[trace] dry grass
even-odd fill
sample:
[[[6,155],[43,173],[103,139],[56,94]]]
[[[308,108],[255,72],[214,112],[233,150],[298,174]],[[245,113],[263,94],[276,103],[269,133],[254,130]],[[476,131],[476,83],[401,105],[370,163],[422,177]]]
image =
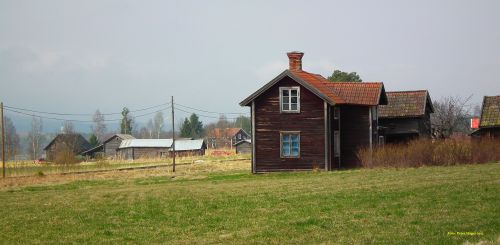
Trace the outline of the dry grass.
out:
[[[371,168],[376,167],[410,167],[433,166],[446,166],[462,164],[469,164],[493,162],[500,161],[500,141],[488,139],[481,140],[453,139],[441,140],[419,139],[403,144],[388,144],[384,146],[378,147],[372,150],[364,148],[358,151],[358,155],[361,160],[363,167]]]

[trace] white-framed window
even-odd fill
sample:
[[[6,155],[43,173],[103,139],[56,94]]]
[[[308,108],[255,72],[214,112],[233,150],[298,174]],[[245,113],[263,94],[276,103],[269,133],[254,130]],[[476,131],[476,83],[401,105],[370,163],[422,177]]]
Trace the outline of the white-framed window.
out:
[[[291,132],[289,131],[285,131],[287,132],[281,132],[280,135],[280,143],[281,157],[284,158],[299,158],[300,156],[300,132],[295,131]]]
[[[280,87],[280,111],[283,112],[289,112],[296,113],[300,112],[300,87]]]
[[[336,130],[334,132],[334,155],[335,157],[339,157],[340,155],[340,131]]]

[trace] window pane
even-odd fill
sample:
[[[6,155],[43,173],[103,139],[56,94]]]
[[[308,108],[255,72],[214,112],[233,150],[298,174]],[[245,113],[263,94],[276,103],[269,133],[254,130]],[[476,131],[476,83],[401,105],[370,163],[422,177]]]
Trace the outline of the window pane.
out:
[[[283,147],[282,152],[283,152],[283,156],[290,156],[290,146],[288,142],[284,143],[286,142],[283,142],[282,147]]]
[[[288,111],[289,109],[289,104],[287,103],[283,103],[282,108],[283,111]]]
[[[293,96],[297,96],[297,92],[299,91],[296,90],[291,90],[291,95]]]
[[[291,97],[291,103],[297,103],[297,97]]]
[[[298,110],[297,105],[298,104],[291,104],[291,109],[289,110]]]
[[[283,140],[281,141],[286,142],[287,142],[288,144],[290,136],[289,134],[284,134],[283,136]]]
[[[299,156],[299,149],[297,146],[296,148],[292,147],[291,152],[291,154],[290,155],[295,157]]]
[[[282,90],[282,95],[285,96],[289,96],[289,90]]]

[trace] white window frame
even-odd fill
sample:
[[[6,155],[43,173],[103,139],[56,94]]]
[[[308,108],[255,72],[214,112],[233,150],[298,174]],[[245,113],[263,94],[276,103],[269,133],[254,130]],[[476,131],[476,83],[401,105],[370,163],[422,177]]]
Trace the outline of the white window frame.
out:
[[[290,87],[280,87],[279,90],[279,102],[280,112],[283,113],[300,113],[300,87],[298,86],[292,86]],[[291,110],[291,92],[292,90],[296,90],[297,92],[297,109],[295,110]],[[289,108],[288,110],[284,110],[283,107],[283,91],[285,91],[286,89],[289,93],[289,101],[288,99]]]
[[[340,132],[339,130],[335,130],[334,133],[334,156],[336,157],[340,157],[340,149],[341,151],[340,144]]]
[[[300,131],[280,131],[280,149],[279,147],[280,153],[280,157],[283,158],[300,158],[301,152],[301,143]],[[291,140],[290,143],[290,156],[287,156],[283,155],[283,136],[286,135],[297,135],[298,137],[298,155],[296,156],[292,156],[291,153]]]

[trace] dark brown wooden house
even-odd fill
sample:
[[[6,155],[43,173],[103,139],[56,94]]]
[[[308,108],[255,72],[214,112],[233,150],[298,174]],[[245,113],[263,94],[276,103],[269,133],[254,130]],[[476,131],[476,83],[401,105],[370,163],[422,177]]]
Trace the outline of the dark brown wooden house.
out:
[[[309,170],[317,168],[328,170],[360,166],[357,154],[358,149],[362,147],[372,147],[377,141],[377,110],[379,104],[386,104],[386,97],[383,83],[375,82],[331,82],[320,75],[302,71],[302,59],[303,53],[297,52],[288,53],[290,67],[240,103],[241,106],[251,106],[252,130],[252,172],[259,172],[293,170]]]
[[[500,96],[485,96],[483,100],[480,122],[479,123],[479,129],[473,132],[471,136],[478,137],[482,137],[480,138],[486,137],[491,138],[500,139]]]
[[[82,135],[78,134],[58,134],[44,149],[46,156],[46,160],[53,161],[58,153],[65,150],[69,150],[76,155],[82,154],[82,152],[91,148],[90,144]]]
[[[387,105],[380,105],[379,111],[380,140],[389,143],[399,143],[404,142],[421,137],[431,137],[431,129],[430,114],[434,112],[432,101],[427,90],[419,90],[417,91],[403,91],[387,92]]]

